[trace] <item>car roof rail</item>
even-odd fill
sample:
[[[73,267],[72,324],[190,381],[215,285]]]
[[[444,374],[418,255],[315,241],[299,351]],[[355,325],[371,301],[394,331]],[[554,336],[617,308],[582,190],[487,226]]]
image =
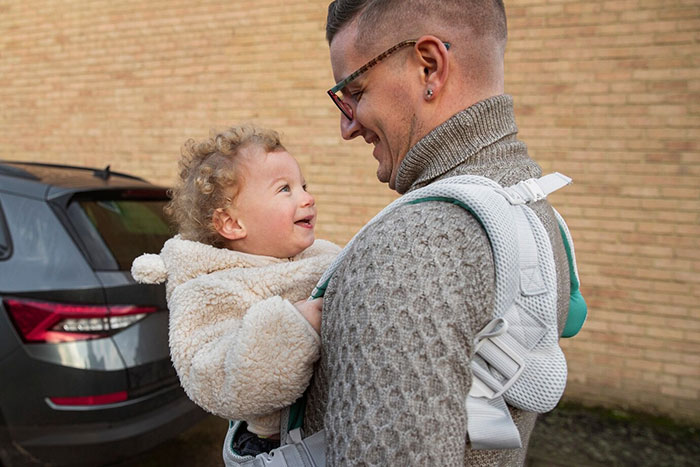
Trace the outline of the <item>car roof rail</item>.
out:
[[[41,180],[37,176],[23,169],[16,167],[3,164],[7,161],[0,161],[0,175],[5,175],[15,177],[28,179],[33,180]]]
[[[110,171],[110,164],[103,169],[67,165],[63,164],[57,164],[38,162],[0,160],[0,173],[36,180],[41,180],[30,172],[19,168],[5,165],[6,164],[13,164],[52,168],[63,169],[67,169],[87,171],[92,171],[94,176],[107,181],[112,175],[140,181],[147,181],[143,178],[119,172]]]

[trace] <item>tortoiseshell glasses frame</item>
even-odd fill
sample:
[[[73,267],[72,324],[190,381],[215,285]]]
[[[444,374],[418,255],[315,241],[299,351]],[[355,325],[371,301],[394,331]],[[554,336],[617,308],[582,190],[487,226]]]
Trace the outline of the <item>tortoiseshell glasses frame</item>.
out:
[[[358,77],[369,70],[381,61],[397,51],[407,46],[416,44],[418,40],[405,40],[393,46],[377,56],[339,82],[334,85],[327,93],[338,108],[347,119],[353,121],[353,115],[352,108],[348,103],[344,102],[338,92]],[[442,42],[449,51],[451,44],[447,42]]]

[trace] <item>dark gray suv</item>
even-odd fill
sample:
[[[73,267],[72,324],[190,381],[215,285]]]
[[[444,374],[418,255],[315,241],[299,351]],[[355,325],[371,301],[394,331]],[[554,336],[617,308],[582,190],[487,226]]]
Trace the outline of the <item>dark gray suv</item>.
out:
[[[193,425],[205,414],[188,400],[181,389],[168,354],[168,319],[163,286],[137,285],[129,273],[132,259],[145,252],[158,252],[171,232],[162,212],[167,199],[165,190],[138,178],[109,171],[64,166],[0,161],[0,465],[104,465],[126,458],[151,447]]]

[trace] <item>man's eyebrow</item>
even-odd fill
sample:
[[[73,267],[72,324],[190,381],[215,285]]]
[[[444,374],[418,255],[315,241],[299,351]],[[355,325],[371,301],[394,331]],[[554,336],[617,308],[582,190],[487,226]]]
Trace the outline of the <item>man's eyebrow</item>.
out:
[[[344,88],[351,87],[359,87],[362,82],[366,79],[366,73],[363,73],[363,74],[356,77],[344,86]]]
[[[338,89],[339,92],[343,92],[343,91],[348,89],[348,88],[352,89],[361,87],[361,86],[363,82],[366,78],[365,74],[363,73],[344,85],[343,87]],[[347,79],[347,75],[345,78],[341,79],[338,83],[339,83]]]

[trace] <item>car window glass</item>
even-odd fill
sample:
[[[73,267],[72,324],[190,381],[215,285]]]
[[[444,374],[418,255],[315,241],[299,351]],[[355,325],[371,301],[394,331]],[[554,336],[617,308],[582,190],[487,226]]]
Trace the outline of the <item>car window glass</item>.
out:
[[[81,288],[88,289],[99,286],[93,271],[70,236],[53,211],[45,201],[13,195],[4,195],[2,207],[12,242],[12,256],[4,261],[0,262],[0,291],[52,290],[75,289]]]
[[[159,253],[166,240],[173,235],[163,211],[166,201],[162,200],[116,200],[102,199],[100,200],[80,200],[79,204],[92,224],[95,228],[119,265],[119,270],[130,270],[131,264],[136,257],[144,253]]]
[[[9,258],[12,252],[12,247],[9,232],[3,210],[2,206],[2,202],[0,202],[0,260],[3,260]]]

